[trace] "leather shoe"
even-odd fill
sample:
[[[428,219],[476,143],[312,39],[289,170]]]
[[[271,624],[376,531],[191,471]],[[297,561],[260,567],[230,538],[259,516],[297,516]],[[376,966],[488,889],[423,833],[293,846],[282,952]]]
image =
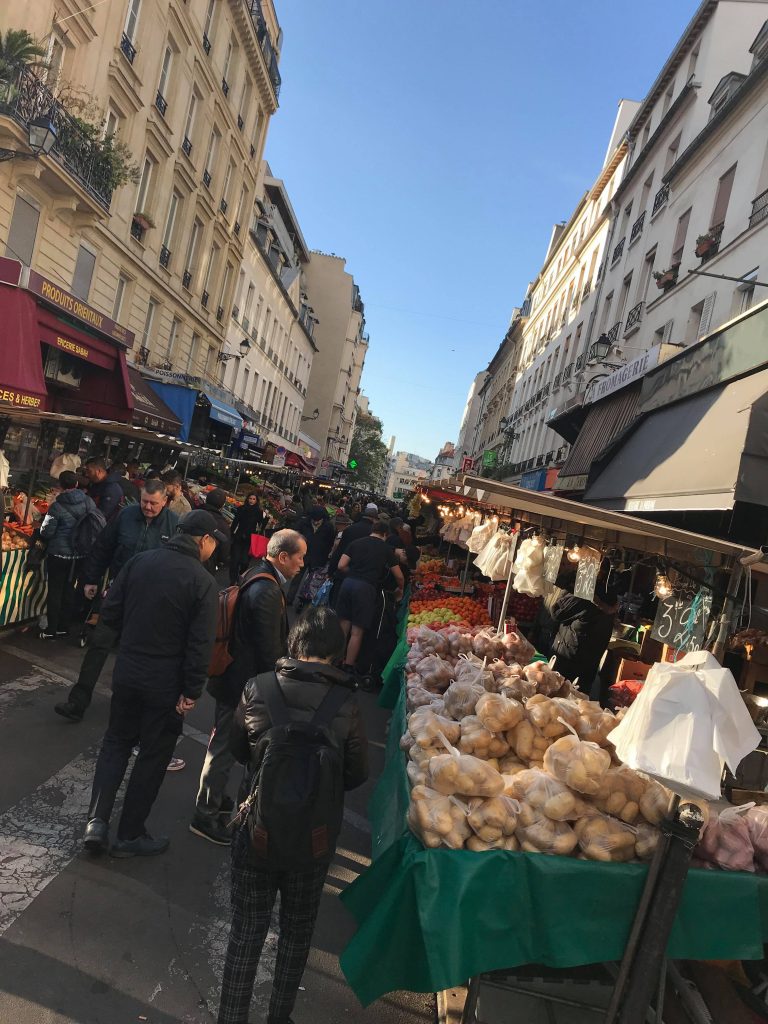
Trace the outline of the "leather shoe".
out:
[[[77,706],[73,701],[67,700],[68,701],[59,703],[54,706],[54,711],[59,715],[72,722],[81,722],[85,712]]]
[[[225,846],[230,846],[232,837],[230,832],[222,823],[220,817],[213,820],[203,818],[196,814],[189,826],[190,832],[216,845]]]
[[[138,856],[155,856],[163,853],[168,849],[170,840],[166,837],[153,838],[147,834],[131,840],[118,839],[113,843],[110,851],[112,856],[118,858],[126,858]]]
[[[93,818],[88,821],[85,832],[83,842],[85,848],[89,853],[99,854],[105,851],[108,846],[108,834],[109,828],[108,823],[101,819],[97,818]]]

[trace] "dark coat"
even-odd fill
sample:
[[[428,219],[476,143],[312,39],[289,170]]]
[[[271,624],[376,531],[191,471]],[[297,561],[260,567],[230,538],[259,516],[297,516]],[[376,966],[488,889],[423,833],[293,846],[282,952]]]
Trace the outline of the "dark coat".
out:
[[[303,517],[298,524],[297,528],[307,542],[307,553],[304,560],[304,564],[307,569],[312,570],[326,566],[335,537],[335,529],[326,515],[318,529],[314,530],[311,519],[307,516]]]
[[[552,653],[557,656],[556,669],[571,681],[578,678],[580,687],[585,693],[589,692],[598,670],[600,661],[610,641],[615,616],[602,611],[593,603],[565,592],[552,609],[553,624],[558,628],[552,644]]]
[[[160,548],[140,553],[128,561],[116,578],[101,608],[101,621],[121,634],[113,676],[114,684],[166,695],[173,705],[181,694],[196,701],[204,689],[215,636],[217,609],[217,593],[215,584],[200,562],[198,548],[193,538],[177,534]]]
[[[260,573],[268,573],[276,581],[258,580],[245,587],[236,605],[230,648],[233,661],[222,676],[210,678],[207,691],[217,700],[232,707],[237,706],[247,680],[264,672],[273,670],[277,661],[286,655],[288,628],[285,596],[276,570],[267,559],[260,559],[247,571],[246,580]]]
[[[287,705],[297,712],[296,720],[309,721],[332,684],[350,688],[349,698],[332,722],[332,731],[344,753],[344,789],[351,790],[365,782],[368,776],[368,743],[362,718],[354,691],[355,685],[350,676],[341,670],[322,663],[305,663],[286,658],[277,663],[277,674]],[[257,749],[258,740],[271,726],[269,715],[257,692],[255,679],[249,679],[236,712],[231,731],[231,748],[236,758],[254,771],[259,767]]]
[[[340,538],[339,543],[330,561],[330,573],[333,574],[338,570],[338,562],[349,546],[353,541],[370,535],[373,525],[374,520],[365,517],[353,523],[344,530]]]
[[[251,534],[261,532],[264,524],[264,513],[259,505],[252,506],[245,503],[236,509],[231,527],[231,537],[240,544],[249,543]]]
[[[213,555],[206,564],[206,567],[211,574],[215,575],[217,568],[222,565],[228,562],[230,556],[231,540],[231,522],[228,518],[224,516],[220,509],[206,503],[202,508],[211,515],[216,522],[216,528],[226,536],[227,540],[218,544],[216,550]]]
[[[46,554],[57,557],[71,559],[75,559],[74,540],[74,532],[77,525],[89,509],[95,508],[94,501],[83,491],[75,489],[62,492],[50,506],[40,530],[40,537],[47,542]]]
[[[147,521],[139,505],[130,505],[120,511],[118,515],[108,523],[97,539],[87,560],[81,578],[85,584],[98,584],[108,569],[110,578],[114,578],[126,562],[134,555],[144,551],[158,548],[164,540],[168,540],[175,534],[179,519],[169,508],[164,508],[157,517]]]
[[[115,518],[123,504],[124,497],[123,484],[123,478],[117,473],[109,473],[103,480],[92,484],[88,487],[88,493],[98,508],[104,516],[108,523]]]

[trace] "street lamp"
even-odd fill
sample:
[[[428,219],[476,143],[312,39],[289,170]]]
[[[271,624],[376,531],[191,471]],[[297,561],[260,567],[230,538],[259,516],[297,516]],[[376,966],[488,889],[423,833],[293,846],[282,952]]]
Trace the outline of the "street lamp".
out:
[[[318,418],[320,413],[319,408],[315,408],[311,416],[302,416],[301,419],[302,422],[307,421],[312,421]]]
[[[28,127],[28,144],[31,151],[30,153],[0,148],[0,162],[15,159],[36,159],[43,155],[49,155],[57,140],[58,133],[50,113],[41,115],[29,122]]]
[[[251,347],[251,343],[249,339],[244,337],[240,343],[239,348],[239,353],[219,353],[217,358],[221,362],[226,362],[233,358],[240,357],[246,357]]]

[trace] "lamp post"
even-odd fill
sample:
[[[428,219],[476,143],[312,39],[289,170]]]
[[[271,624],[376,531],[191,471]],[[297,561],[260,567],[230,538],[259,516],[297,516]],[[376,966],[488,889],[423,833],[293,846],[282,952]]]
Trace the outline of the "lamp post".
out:
[[[31,152],[26,152],[0,148],[0,162],[15,159],[37,159],[43,155],[49,155],[57,140],[58,133],[50,112],[39,116],[28,123],[28,145]]]
[[[239,345],[239,353],[226,353],[220,352],[218,355],[218,361],[225,363],[236,357],[245,358],[250,350],[251,344],[250,340],[244,337]]]
[[[315,408],[312,415],[308,416],[301,416],[301,422],[309,421],[313,421],[318,419],[320,413],[319,408]]]

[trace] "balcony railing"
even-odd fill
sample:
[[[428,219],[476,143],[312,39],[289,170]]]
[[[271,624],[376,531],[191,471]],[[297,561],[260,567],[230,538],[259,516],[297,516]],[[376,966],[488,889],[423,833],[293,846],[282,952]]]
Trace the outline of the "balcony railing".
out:
[[[639,237],[643,229],[646,213],[644,210],[634,223],[631,229],[630,236],[630,245]]]
[[[209,55],[211,51],[211,42],[206,34],[204,32],[202,39],[202,44],[205,54]]]
[[[209,171],[205,170],[202,177],[203,182],[206,188],[210,188],[212,177]]]
[[[133,43],[125,33],[123,33],[121,38],[120,49],[130,64],[133,64],[137,51]]]
[[[652,216],[656,214],[667,202],[670,188],[669,183],[665,183],[658,191],[655,196],[652,211]]]
[[[182,284],[185,289],[189,289],[191,284],[192,278],[192,272],[190,269],[186,269],[183,274],[182,279]]]
[[[9,116],[27,131],[30,122],[43,115],[51,116],[57,134],[56,141],[49,156],[65,167],[68,173],[105,209],[109,208],[113,189],[112,185],[113,149],[111,141],[95,140],[86,135],[79,123],[53,95],[41,79],[24,66],[14,78],[0,87],[0,115]]]
[[[201,303],[204,308],[207,308],[209,300],[209,292],[204,290],[201,299]]]
[[[570,379],[573,369],[573,363],[568,363],[564,368],[562,372],[562,379],[563,383]]]
[[[276,98],[279,98],[281,78],[277,63],[277,58],[262,11],[261,0],[245,0],[246,7],[251,17],[261,48],[270,79]]]
[[[155,106],[163,117],[165,116],[167,109],[167,102],[163,95],[158,91],[156,95],[155,102]]]
[[[255,146],[251,143],[249,151],[251,159],[255,158],[256,149],[255,151]]]
[[[724,223],[721,223],[714,226],[707,232],[701,242],[697,242],[695,251],[697,255],[703,263],[715,256],[719,250],[721,240],[724,227]],[[680,253],[678,262],[682,260],[682,253]]]
[[[752,202],[752,208],[748,226],[751,228],[768,217],[768,189],[756,197]]]
[[[223,321],[224,315],[224,306],[218,306],[216,313],[216,318],[219,322]]]
[[[632,330],[637,328],[641,322],[644,309],[644,301],[640,301],[628,312],[625,324],[624,336],[629,335]]]
[[[241,114],[238,114],[237,119],[238,130],[242,131],[244,127],[244,120]]]
[[[611,259],[611,265],[615,264],[622,256],[626,240],[626,235],[615,247]]]
[[[583,370],[586,364],[587,359],[585,354],[581,354],[576,358],[574,366],[575,366],[575,372],[578,373]]]
[[[238,305],[234,304],[232,311],[232,318],[237,321],[239,318],[240,313]]]
[[[241,228],[240,222],[239,221],[235,221],[233,226],[234,234],[237,236],[239,236]]]
[[[226,98],[229,92],[229,85],[226,79],[222,77],[221,86],[223,92]]]
[[[220,210],[222,214],[226,214],[228,206],[227,200],[222,197],[220,201]]]
[[[619,321],[607,332],[606,337],[609,343],[614,344],[618,341],[619,336],[621,329],[622,323],[623,322]]]
[[[131,223],[130,234],[136,241],[141,242],[145,232],[145,228],[134,218]]]
[[[171,255],[171,252],[164,244],[161,248],[159,258],[159,262],[162,267],[168,268]]]
[[[182,151],[189,157],[191,154],[192,148],[192,143],[189,138],[185,135],[183,140],[181,146]]]

